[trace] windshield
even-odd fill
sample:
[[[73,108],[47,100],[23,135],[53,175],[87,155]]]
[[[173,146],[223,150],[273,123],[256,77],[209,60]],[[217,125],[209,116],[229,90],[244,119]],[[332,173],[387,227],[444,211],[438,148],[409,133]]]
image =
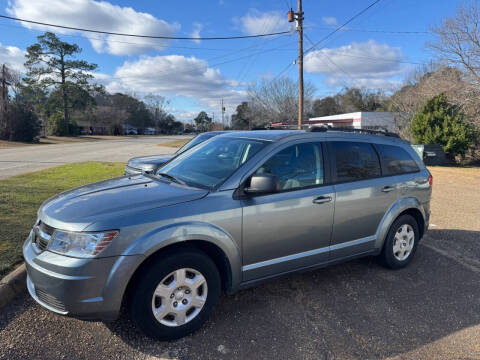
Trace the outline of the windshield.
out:
[[[196,187],[210,189],[214,188],[224,181],[262,148],[265,146],[266,142],[250,139],[242,138],[220,137],[215,137],[178,156],[161,168],[160,172],[174,178],[191,186]]]
[[[217,134],[211,134],[207,133],[205,134],[201,134],[195,137],[180,148],[176,151],[176,154],[180,154],[188,150],[196,145],[209,139],[215,136]]]

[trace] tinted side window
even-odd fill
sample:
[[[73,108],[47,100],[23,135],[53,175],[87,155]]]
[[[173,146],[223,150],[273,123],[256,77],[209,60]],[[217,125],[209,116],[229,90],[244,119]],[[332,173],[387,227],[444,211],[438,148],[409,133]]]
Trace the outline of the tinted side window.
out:
[[[367,143],[355,142],[332,142],[333,151],[335,160],[336,170],[336,182],[346,182],[379,177],[381,173],[379,159],[372,145]]]
[[[384,175],[393,175],[413,172],[420,171],[416,163],[406,151],[400,147],[389,145],[377,144],[375,145],[379,152],[384,168]]]
[[[317,143],[303,143],[288,147],[280,151],[265,162],[256,172],[256,174],[269,173],[277,176],[280,185],[280,189],[287,190],[312,186],[324,183],[324,170],[321,144]]]

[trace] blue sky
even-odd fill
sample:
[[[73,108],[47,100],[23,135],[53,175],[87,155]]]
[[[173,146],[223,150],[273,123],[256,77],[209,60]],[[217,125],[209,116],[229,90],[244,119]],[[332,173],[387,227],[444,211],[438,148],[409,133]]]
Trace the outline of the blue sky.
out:
[[[84,48],[81,57],[98,65],[97,80],[105,85],[109,91],[121,91],[141,96],[148,93],[160,94],[170,100],[169,109],[181,120],[188,121],[201,109],[220,116],[220,99],[224,99],[228,114],[233,113],[237,104],[245,98],[247,85],[264,77],[275,77],[287,68],[283,75],[296,79],[298,70],[292,63],[297,57],[297,33],[267,38],[222,41],[162,40],[149,40],[52,29],[65,41],[74,42]],[[405,76],[421,63],[428,62],[433,56],[425,47],[425,43],[433,38],[431,34],[398,34],[378,31],[427,31],[444,17],[453,15],[459,2],[452,0],[383,0],[350,24],[345,31],[340,31],[305,57],[305,79],[314,83],[318,97],[334,93],[346,86],[353,86],[389,90],[399,86]],[[183,36],[213,36],[246,35],[287,30],[293,27],[286,21],[286,13],[290,6],[296,7],[296,0],[256,1],[213,0],[205,1],[163,1],[143,0],[139,1],[49,0],[0,0],[0,13],[26,19],[63,25],[126,33]],[[305,34],[315,43],[333,29],[370,4],[374,0],[304,0]],[[24,51],[47,28],[0,19],[0,63],[5,62],[21,71],[24,60]],[[310,47],[309,39],[305,39],[305,48]]]

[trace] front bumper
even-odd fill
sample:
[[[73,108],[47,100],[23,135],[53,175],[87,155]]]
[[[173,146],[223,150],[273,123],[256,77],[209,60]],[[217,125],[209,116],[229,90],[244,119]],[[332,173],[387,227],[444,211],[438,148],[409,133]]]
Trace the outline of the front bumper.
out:
[[[58,314],[87,319],[112,320],[118,318],[124,292],[130,278],[143,257],[139,256],[123,256],[88,259],[73,258],[46,251],[40,252],[31,244],[30,235],[24,245],[23,251],[27,272],[27,288],[33,299],[46,308]]]

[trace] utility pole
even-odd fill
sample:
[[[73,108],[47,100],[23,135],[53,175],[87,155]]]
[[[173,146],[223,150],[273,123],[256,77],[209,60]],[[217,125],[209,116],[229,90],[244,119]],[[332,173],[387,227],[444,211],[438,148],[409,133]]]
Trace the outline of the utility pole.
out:
[[[223,99],[222,97],[221,101],[221,105],[222,121],[222,128],[225,129],[225,124],[224,119],[225,109]]]
[[[7,72],[5,64],[3,64],[2,67],[1,81],[2,91],[2,106],[1,110],[2,114],[0,120],[1,120],[0,125],[0,131],[2,132],[6,132],[7,130],[7,108],[8,94],[8,90],[7,85],[8,87],[7,78]]]
[[[297,12],[295,14],[291,8],[288,14],[288,21],[292,22],[295,20],[299,38],[298,55],[298,79],[299,87],[298,110],[298,125],[297,127],[300,131],[302,128],[304,109],[304,97],[303,74],[303,14],[302,7],[302,0],[298,0],[297,8]]]

